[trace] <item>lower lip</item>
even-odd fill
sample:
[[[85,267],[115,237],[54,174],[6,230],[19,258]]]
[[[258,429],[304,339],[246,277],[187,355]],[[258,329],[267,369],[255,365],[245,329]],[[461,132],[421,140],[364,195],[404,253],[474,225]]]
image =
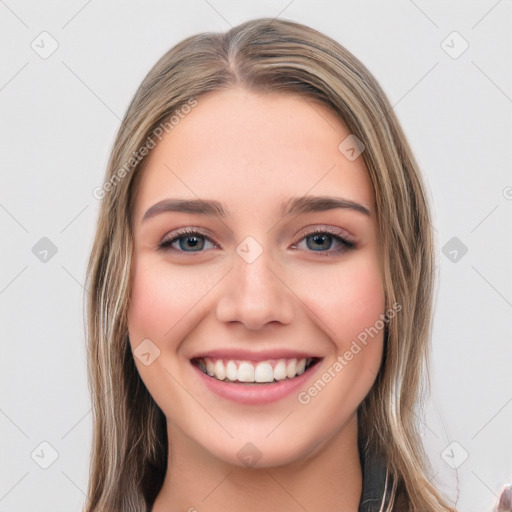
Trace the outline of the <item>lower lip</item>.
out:
[[[300,375],[292,379],[287,378],[283,380],[272,383],[260,384],[249,384],[221,381],[209,376],[196,366],[192,365],[209,390],[222,397],[238,403],[254,405],[265,404],[271,403],[282,399],[304,387],[307,380],[316,373],[321,361],[318,362]]]

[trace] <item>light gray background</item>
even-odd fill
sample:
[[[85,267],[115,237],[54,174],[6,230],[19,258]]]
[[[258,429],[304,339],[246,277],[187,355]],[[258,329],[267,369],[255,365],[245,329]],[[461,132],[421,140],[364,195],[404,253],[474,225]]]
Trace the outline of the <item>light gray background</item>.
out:
[[[0,195],[1,250],[0,281],[1,346],[0,447],[0,512],[80,510],[85,498],[91,430],[90,404],[86,376],[82,305],[85,268],[93,236],[98,207],[91,190],[102,182],[110,149],[124,111],[143,77],[166,50],[187,36],[202,31],[224,31],[245,20],[262,16],[278,16],[308,24],[338,40],[368,66],[388,94],[424,173],[433,205],[439,250],[439,280],[432,345],[432,395],[423,426],[425,442],[437,479],[458,502],[461,512],[491,511],[501,487],[512,480],[512,361],[510,341],[512,310],[511,240],[512,182],[510,151],[512,128],[511,25],[512,1],[319,1],[290,0],[236,2],[223,0],[161,1],[0,1],[1,180]],[[48,237],[59,251],[43,263],[31,250],[42,237]],[[50,50],[53,38],[59,46],[47,59],[39,55]]]

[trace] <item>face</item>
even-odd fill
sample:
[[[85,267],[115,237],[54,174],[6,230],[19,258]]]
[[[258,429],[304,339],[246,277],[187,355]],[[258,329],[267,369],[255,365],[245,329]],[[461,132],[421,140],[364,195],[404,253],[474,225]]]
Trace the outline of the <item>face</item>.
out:
[[[380,269],[373,187],[362,157],[348,159],[338,148],[351,133],[329,108],[292,94],[259,94],[238,89],[211,92],[198,98],[198,105],[151,151],[135,200],[131,298],[128,316],[129,339],[140,376],[167,419],[170,441],[223,462],[241,465],[257,459],[260,466],[282,465],[307,458],[341,437],[356,420],[356,410],[373,384],[382,359],[385,300]]]

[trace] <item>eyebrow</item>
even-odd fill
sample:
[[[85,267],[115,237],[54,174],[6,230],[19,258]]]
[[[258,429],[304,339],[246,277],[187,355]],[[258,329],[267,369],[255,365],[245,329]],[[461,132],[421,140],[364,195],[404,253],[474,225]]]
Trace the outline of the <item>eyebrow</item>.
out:
[[[304,213],[327,211],[334,209],[348,209],[370,216],[372,211],[369,208],[351,200],[339,197],[325,196],[304,196],[300,197],[292,197],[281,205],[281,216],[305,214]],[[159,214],[166,212],[176,212],[207,215],[225,218],[228,214],[226,210],[220,202],[214,200],[194,199],[166,199],[157,203],[148,209],[142,218],[142,222]]]

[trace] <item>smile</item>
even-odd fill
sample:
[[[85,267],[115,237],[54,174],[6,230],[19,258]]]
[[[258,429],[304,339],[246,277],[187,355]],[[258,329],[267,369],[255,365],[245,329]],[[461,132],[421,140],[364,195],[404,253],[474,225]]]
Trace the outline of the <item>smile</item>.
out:
[[[318,358],[301,358],[279,359],[272,359],[260,361],[254,361],[231,359],[217,359],[209,357],[204,357],[192,361],[203,373],[219,381],[227,382],[253,384],[267,384],[282,381],[287,379],[291,380],[301,375],[317,362]]]

